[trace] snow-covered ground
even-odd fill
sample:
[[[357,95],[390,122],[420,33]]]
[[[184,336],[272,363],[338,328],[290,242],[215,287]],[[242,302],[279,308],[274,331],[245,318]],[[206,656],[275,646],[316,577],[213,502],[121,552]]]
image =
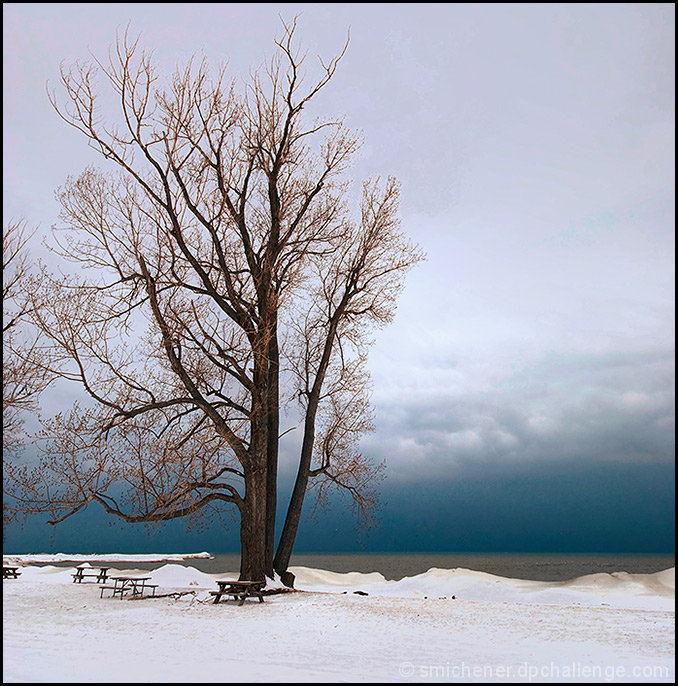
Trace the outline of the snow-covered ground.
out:
[[[3,682],[352,682],[456,681],[471,682],[674,682],[675,569],[652,574],[593,574],[566,582],[543,582],[509,579],[464,569],[437,570],[391,582],[379,574],[341,573],[295,567],[298,592],[267,596],[264,603],[248,600],[242,607],[231,601],[214,606],[208,591],[216,589],[215,579],[237,578],[236,572],[208,575],[191,567],[160,563],[150,575],[159,595],[180,592],[184,595],[133,600],[102,597],[95,583],[72,584],[73,568],[25,566],[19,579],[3,581]],[[169,556],[120,556],[98,556],[97,560],[117,558],[115,571],[135,574],[134,560]],[[37,556],[14,556],[12,560],[24,564]]]

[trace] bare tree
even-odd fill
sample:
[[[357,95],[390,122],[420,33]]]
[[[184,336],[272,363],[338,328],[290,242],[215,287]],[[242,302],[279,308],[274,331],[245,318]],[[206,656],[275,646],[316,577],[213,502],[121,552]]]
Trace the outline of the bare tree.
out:
[[[321,495],[329,483],[349,492],[361,512],[365,514],[372,502],[369,485],[379,473],[356,449],[359,437],[371,428],[365,365],[370,327],[386,325],[394,315],[396,298],[402,286],[402,275],[421,258],[421,253],[406,241],[399,229],[397,217],[399,191],[396,179],[389,179],[384,189],[376,182],[366,183],[363,188],[361,221],[348,230],[341,246],[329,257],[315,263],[316,271],[303,315],[299,317],[297,346],[293,349],[292,366],[296,373],[298,396],[304,408],[304,432],[297,476],[274,563],[275,568],[282,576],[287,571],[310,478],[316,480]],[[321,431],[317,433],[319,418]]]
[[[150,58],[125,34],[105,66],[79,64],[61,73],[67,105],[51,100],[59,114],[122,172],[114,177],[90,168],[59,191],[64,227],[55,250],[82,268],[81,276],[45,281],[50,305],[35,312],[35,322],[50,340],[60,365],[53,372],[82,384],[92,403],[56,417],[45,425],[46,454],[38,470],[6,469],[15,486],[11,489],[24,511],[50,511],[56,523],[94,501],[126,521],[154,521],[186,516],[209,508],[236,507],[240,514],[241,577],[257,580],[273,573],[279,430],[287,364],[304,412],[304,438],[297,484],[281,545],[285,551],[294,543],[302,499],[310,478],[347,487],[364,507],[369,503],[364,490],[374,472],[354,450],[355,441],[369,426],[364,369],[366,330],[389,320],[404,272],[421,257],[396,228],[397,186],[393,181],[365,185],[361,219],[353,222],[348,208],[346,169],[360,142],[340,121],[306,122],[305,109],[331,79],[343,54],[321,66],[318,78],[305,86],[299,70],[304,60],[293,48],[294,25],[285,26],[276,56],[241,89],[227,83],[223,68],[212,81],[204,61],[175,74],[169,87],[160,88]],[[97,70],[119,98],[121,119],[117,127],[104,125],[97,104],[95,77]],[[284,573],[290,553],[284,552],[275,568]]]
[[[3,235],[3,451],[15,451],[24,444],[23,426],[25,413],[37,409],[39,395],[49,384],[53,377],[47,371],[45,355],[35,331],[31,330],[29,319],[35,304],[32,292],[37,283],[31,274],[27,244],[32,236],[27,230],[25,221],[9,221]]]

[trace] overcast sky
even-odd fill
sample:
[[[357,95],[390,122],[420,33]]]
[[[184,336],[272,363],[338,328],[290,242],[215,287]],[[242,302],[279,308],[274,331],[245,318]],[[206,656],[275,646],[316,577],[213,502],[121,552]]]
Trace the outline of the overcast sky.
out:
[[[609,522],[591,545],[603,550],[606,537],[621,533],[629,521],[616,518],[615,508],[633,502],[633,512],[624,515],[645,528],[653,526],[665,547],[673,535],[673,488],[655,488],[674,476],[675,10],[672,4],[4,4],[4,220],[21,217],[46,232],[58,220],[53,191],[88,164],[103,164],[77,132],[72,131],[54,113],[46,97],[46,83],[56,86],[60,63],[106,55],[117,28],[140,32],[166,74],[194,53],[203,54],[215,65],[227,59],[233,76],[244,76],[272,54],[281,19],[299,15],[298,38],[309,59],[334,56],[341,49],[350,29],[350,47],[317,112],[344,115],[349,126],[363,130],[366,141],[354,168],[355,180],[394,173],[401,180],[403,229],[428,253],[428,260],[410,273],[395,322],[377,335],[371,358],[376,432],[363,442],[376,460],[387,459],[386,520],[398,510],[396,493],[409,486],[422,493],[437,484],[435,522],[459,517],[459,502],[467,500],[476,483],[497,484],[482,496],[488,503],[506,502],[505,512],[522,513],[530,492],[524,495],[515,481],[552,489],[554,481],[569,472],[598,487],[567,496],[571,512],[579,513],[576,528],[585,539],[601,521]],[[558,511],[558,489],[539,512]],[[394,535],[383,523],[383,536]]]

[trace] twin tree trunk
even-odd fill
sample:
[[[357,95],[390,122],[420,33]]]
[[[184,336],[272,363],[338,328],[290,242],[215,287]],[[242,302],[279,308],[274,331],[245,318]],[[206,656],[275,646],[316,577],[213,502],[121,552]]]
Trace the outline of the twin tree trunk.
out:
[[[266,426],[266,455],[254,461],[261,466],[245,470],[245,501],[241,510],[241,580],[262,580],[267,576],[272,578],[276,571],[286,585],[292,585],[293,577],[287,571],[294,545],[310,476],[315,434],[315,426],[320,394],[328,365],[337,324],[332,323],[324,349],[321,363],[309,399],[305,415],[304,433],[297,476],[277,549],[275,551],[275,522],[276,518],[279,421],[279,354],[276,321],[272,327],[273,332],[268,347],[266,385],[264,394],[267,417],[259,426]]]
[[[259,388],[254,392],[258,397],[263,416],[253,422],[252,455],[253,466],[244,469],[245,495],[241,510],[241,563],[240,580],[261,580],[274,577],[274,570],[283,573],[287,570],[274,568],[275,532],[277,505],[277,485],[279,434],[279,350],[276,311],[270,318],[266,355],[260,362],[261,374],[255,374],[255,384],[259,381]],[[293,545],[296,534],[296,528],[291,535]]]

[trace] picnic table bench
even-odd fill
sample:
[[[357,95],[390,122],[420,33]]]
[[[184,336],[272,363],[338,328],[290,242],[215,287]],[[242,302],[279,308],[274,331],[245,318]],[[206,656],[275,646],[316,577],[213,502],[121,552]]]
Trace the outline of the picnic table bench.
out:
[[[262,591],[266,585],[266,581],[246,581],[220,580],[215,582],[219,585],[219,591],[210,591],[210,594],[214,596],[214,603],[217,604],[223,595],[229,595],[234,597],[234,599],[239,599],[239,605],[242,605],[247,597],[258,597],[260,602],[264,602]]]
[[[78,566],[76,569],[76,573],[72,574],[73,578],[73,583],[81,583],[87,577],[93,577],[96,579],[96,583],[106,583],[108,571],[111,568],[105,567],[98,567],[94,568],[87,566]],[[98,569],[98,573],[94,571]]]
[[[138,577],[120,576],[116,577],[111,577],[115,585],[104,585],[100,586],[101,592],[100,597],[103,597],[104,590],[112,590],[112,597],[119,595],[121,600],[127,592],[131,591],[131,596],[143,596],[145,590],[152,589],[152,595],[155,595],[155,590],[158,585],[145,583],[152,577]]]
[[[16,579],[21,572],[18,571],[19,567],[5,566],[3,564],[3,579],[8,579],[12,578]]]

